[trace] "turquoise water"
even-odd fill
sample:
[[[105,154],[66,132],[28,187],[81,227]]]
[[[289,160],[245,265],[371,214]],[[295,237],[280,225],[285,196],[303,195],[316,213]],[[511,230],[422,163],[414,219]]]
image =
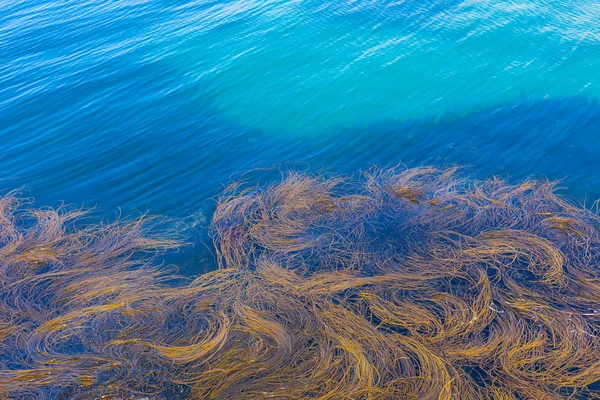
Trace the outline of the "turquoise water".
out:
[[[211,1],[117,0],[51,1],[29,0],[0,2],[0,176],[2,190],[22,188],[41,205],[73,204],[97,207],[98,217],[149,211],[184,220],[174,225],[185,235],[201,237],[214,205],[213,197],[234,174],[256,167],[275,166],[351,173],[378,164],[462,164],[476,176],[502,175],[519,179],[531,176],[564,179],[565,193],[583,203],[600,198],[600,67],[600,4],[596,1],[456,1]],[[278,169],[263,172],[264,180],[278,175]]]

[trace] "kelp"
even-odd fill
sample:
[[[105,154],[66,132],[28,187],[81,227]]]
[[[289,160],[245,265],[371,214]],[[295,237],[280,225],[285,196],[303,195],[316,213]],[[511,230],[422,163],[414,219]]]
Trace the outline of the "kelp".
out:
[[[476,180],[460,175],[457,169],[395,168],[387,170],[372,169],[355,178],[290,172],[279,182],[261,186],[233,183],[220,195],[210,228],[220,269],[187,280],[160,265],[160,255],[179,246],[177,238],[161,227],[160,221],[144,218],[86,225],[83,210],[36,209],[11,193],[0,199],[0,398],[105,399],[149,397],[159,399],[573,399],[600,398],[600,216],[557,195],[553,182],[530,180],[514,185],[497,178]]]

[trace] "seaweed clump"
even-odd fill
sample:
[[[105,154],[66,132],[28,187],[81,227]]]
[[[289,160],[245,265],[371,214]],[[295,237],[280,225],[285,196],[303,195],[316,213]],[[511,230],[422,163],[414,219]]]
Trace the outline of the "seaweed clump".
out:
[[[416,168],[367,171],[357,179],[290,173],[278,183],[254,188],[234,183],[221,195],[210,227],[220,268],[188,281],[157,265],[156,255],[177,246],[177,242],[144,219],[86,226],[79,223],[82,211],[31,209],[10,194],[0,200],[0,398],[112,399],[142,395],[173,399],[302,399],[520,399],[599,398],[600,364],[600,217],[557,196],[553,182],[531,180],[513,186],[497,178],[481,181],[462,178],[455,169]]]

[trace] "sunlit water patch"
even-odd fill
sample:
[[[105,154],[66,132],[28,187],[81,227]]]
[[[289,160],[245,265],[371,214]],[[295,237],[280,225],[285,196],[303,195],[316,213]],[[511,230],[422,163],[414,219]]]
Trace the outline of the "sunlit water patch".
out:
[[[213,30],[210,22],[202,21],[205,29],[196,31],[185,40],[176,65],[184,71],[210,80],[214,86],[214,100],[219,110],[237,122],[271,132],[323,134],[330,127],[348,126],[381,118],[399,120],[453,112],[467,112],[521,98],[547,98],[577,95],[598,96],[600,87],[593,77],[600,68],[600,59],[596,50],[600,37],[600,23],[590,16],[600,13],[598,5],[587,2],[566,6],[564,2],[446,1],[415,1],[317,2],[271,2],[212,5],[211,13],[228,22]]]

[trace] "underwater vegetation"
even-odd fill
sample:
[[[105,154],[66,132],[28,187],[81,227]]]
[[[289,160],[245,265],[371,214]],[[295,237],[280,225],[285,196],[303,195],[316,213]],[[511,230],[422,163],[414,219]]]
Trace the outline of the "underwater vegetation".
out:
[[[557,195],[553,182],[532,180],[513,185],[498,178],[475,180],[460,174],[457,169],[423,168],[372,169],[354,177],[290,172],[272,185],[231,184],[220,196],[210,227],[220,268],[192,279],[178,277],[173,270],[160,266],[160,254],[178,247],[178,239],[161,227],[160,221],[146,218],[85,225],[83,210],[35,208],[12,193],[0,199],[0,398],[105,399],[150,397],[170,399],[568,399],[600,398],[600,216]]]

